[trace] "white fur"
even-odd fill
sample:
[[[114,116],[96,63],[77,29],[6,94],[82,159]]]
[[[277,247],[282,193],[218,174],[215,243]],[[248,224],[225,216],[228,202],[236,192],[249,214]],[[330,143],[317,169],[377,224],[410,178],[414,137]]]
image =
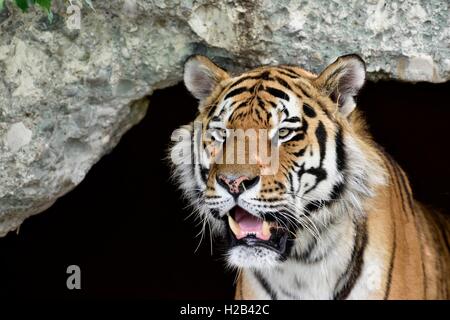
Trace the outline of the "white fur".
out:
[[[346,73],[346,80],[348,81],[345,85],[347,92],[342,93],[345,95],[343,104],[340,108],[340,112],[345,118],[356,108],[356,103],[354,98],[363,85],[365,81],[365,68],[363,63],[359,59],[354,58],[346,60],[346,68],[344,72]]]
[[[227,254],[227,263],[229,267],[234,268],[237,266],[245,266],[244,270],[245,269],[257,269],[266,268],[270,269],[281,264],[278,258],[278,254],[271,250],[262,247],[252,248],[243,246],[239,246],[231,249]]]

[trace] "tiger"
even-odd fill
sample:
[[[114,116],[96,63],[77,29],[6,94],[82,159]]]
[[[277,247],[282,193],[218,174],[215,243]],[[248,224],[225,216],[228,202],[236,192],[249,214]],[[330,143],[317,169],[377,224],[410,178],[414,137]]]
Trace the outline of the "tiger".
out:
[[[301,300],[306,299],[450,299],[450,221],[445,215],[430,209],[415,200],[406,173],[372,138],[362,112],[356,108],[356,98],[366,80],[366,64],[358,54],[350,54],[339,57],[316,75],[296,65],[267,65],[237,74],[229,73],[204,55],[193,55],[185,61],[183,78],[186,88],[199,102],[197,115],[191,123],[175,130],[170,149],[173,177],[201,223],[209,227],[213,236],[221,239],[226,267],[236,270],[235,299]],[[270,147],[269,157],[263,157],[259,149],[250,149],[250,136],[236,136],[236,130],[256,130],[264,133],[253,137],[256,145]],[[225,155],[240,151],[243,156],[239,160],[234,154],[228,159]],[[265,160],[273,156],[275,165]]]

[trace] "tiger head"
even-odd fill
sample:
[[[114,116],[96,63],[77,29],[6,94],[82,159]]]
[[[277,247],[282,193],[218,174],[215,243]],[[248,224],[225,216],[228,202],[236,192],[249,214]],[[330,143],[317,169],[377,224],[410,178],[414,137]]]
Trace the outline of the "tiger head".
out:
[[[302,252],[329,221],[339,219],[349,211],[361,210],[361,198],[370,196],[378,176],[371,165],[376,158],[366,146],[370,143],[355,106],[355,97],[365,81],[365,64],[358,55],[344,55],[327,67],[317,76],[299,67],[285,65],[260,67],[233,77],[206,57],[197,55],[189,58],[185,64],[184,81],[187,88],[199,101],[199,114],[193,122],[174,131],[171,153],[175,178],[204,226],[209,225],[213,234],[224,236],[227,241],[227,260],[229,265],[237,267],[271,268]]]

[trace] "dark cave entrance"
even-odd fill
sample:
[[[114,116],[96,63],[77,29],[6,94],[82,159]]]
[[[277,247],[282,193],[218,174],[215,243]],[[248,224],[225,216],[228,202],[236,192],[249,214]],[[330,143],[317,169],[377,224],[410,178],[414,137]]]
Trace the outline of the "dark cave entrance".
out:
[[[200,230],[193,219],[184,220],[190,213],[177,190],[169,180],[168,164],[163,160],[172,131],[180,125],[190,122],[196,112],[196,102],[180,84],[154,93],[149,110],[144,120],[125,135],[117,147],[94,166],[85,179],[76,189],[60,199],[47,211],[25,221],[18,235],[11,233],[0,240],[0,296],[35,298],[115,298],[210,299],[233,298],[234,273],[225,269],[220,253],[216,250],[211,258],[209,239],[205,239],[195,254],[199,239],[194,237]],[[359,96],[359,108],[364,110],[374,137],[400,164],[409,175],[416,198],[450,214],[450,152],[448,147],[450,110],[450,82],[442,84],[386,82],[368,82]],[[66,287],[66,267],[72,264],[80,265],[82,273],[82,290],[69,292]]]

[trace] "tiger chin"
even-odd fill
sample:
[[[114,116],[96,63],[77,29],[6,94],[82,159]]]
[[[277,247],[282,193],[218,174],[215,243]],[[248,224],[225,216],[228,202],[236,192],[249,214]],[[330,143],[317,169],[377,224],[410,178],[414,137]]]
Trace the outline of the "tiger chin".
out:
[[[448,299],[450,295],[450,254],[449,249],[450,225],[444,216],[429,210],[414,200],[407,177],[399,165],[372,140],[361,113],[356,107],[355,99],[365,80],[365,62],[357,55],[343,55],[317,75],[296,66],[286,65],[264,66],[236,75],[229,74],[206,57],[197,55],[187,59],[184,70],[184,83],[193,96],[199,100],[198,115],[191,123],[176,130],[171,148],[174,177],[198,217],[226,246],[225,258],[228,265],[237,269],[238,275],[235,298],[240,299]],[[262,151],[250,147],[252,140],[257,147],[266,146],[272,161],[263,161]],[[252,136],[234,134],[240,130],[245,132],[252,130],[259,133]],[[244,156],[237,159],[234,152]]]

